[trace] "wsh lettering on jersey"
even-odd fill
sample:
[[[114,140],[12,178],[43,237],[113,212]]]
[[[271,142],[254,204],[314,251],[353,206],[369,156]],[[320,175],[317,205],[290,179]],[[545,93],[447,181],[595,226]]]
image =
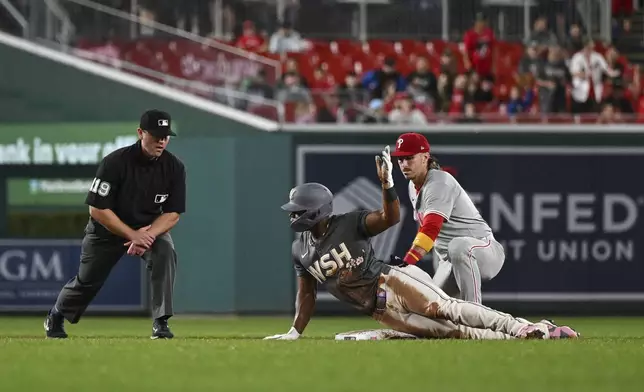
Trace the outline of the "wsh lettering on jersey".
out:
[[[352,262],[352,257],[344,242],[337,247],[340,249],[332,249],[329,253],[325,254],[317,260],[314,261],[307,269],[315,279],[321,283],[323,283],[330,277],[334,277],[340,269],[344,268],[346,264]]]

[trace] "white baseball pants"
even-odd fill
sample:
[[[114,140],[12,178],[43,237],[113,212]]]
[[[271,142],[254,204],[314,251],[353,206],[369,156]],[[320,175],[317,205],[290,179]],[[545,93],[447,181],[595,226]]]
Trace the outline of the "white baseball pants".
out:
[[[500,312],[476,303],[460,300],[450,297],[436,285],[428,274],[416,266],[409,265],[404,267],[392,267],[388,274],[382,274],[379,283],[379,294],[386,296],[386,304],[383,311],[374,313],[373,318],[383,325],[395,330],[426,338],[496,339],[512,339],[517,337],[522,329],[530,325],[527,320],[517,319],[508,314]]]
[[[482,303],[481,286],[482,282],[491,280],[500,272],[505,260],[505,254],[503,246],[491,236],[483,239],[468,237],[459,237],[452,239],[445,248],[438,244],[434,249],[433,256],[435,273],[434,278],[435,283],[451,296],[464,300],[477,303]]]

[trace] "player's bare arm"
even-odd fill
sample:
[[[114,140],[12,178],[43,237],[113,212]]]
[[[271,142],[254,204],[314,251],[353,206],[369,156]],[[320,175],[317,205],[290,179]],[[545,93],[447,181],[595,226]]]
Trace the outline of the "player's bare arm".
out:
[[[164,213],[155,219],[151,225],[150,229],[148,231],[152,236],[157,237],[162,234],[167,232],[173,228],[178,222],[180,218],[179,213],[173,212],[167,212],[169,213]]]
[[[293,328],[301,335],[308,324],[313,314],[315,308],[316,300],[317,283],[312,276],[308,275],[298,277],[298,288],[296,298],[296,311]]]
[[[388,145],[380,156],[376,156],[376,163],[378,176],[382,184],[383,209],[375,211],[368,214],[365,219],[365,226],[370,235],[374,236],[379,234],[398,223],[400,219],[400,203],[394,187],[392,173],[392,164],[389,149]]]
[[[143,247],[147,249],[151,246],[154,241],[154,237],[149,232],[143,231],[138,231],[134,230],[127,225],[110,209],[101,209],[91,206],[89,206],[89,215],[97,221],[111,232],[117,235],[127,239],[139,246]]]
[[[138,230],[141,231],[146,231],[154,238],[155,238],[171,230],[179,221],[180,214],[175,212],[168,212],[161,215],[150,225]],[[127,241],[124,246],[129,246],[127,253],[129,255],[136,255],[141,256],[147,249],[133,243],[133,241]]]
[[[264,340],[295,340],[299,338],[308,324],[314,311],[316,302],[317,284],[315,280],[312,276],[307,274],[308,275],[298,276],[298,288],[296,296],[296,313],[293,325],[287,333],[269,336],[264,338]]]

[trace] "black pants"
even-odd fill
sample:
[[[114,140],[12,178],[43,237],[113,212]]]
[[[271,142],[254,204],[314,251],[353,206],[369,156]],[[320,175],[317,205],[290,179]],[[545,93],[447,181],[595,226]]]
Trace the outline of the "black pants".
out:
[[[77,275],[64,286],[59,294],[56,304],[57,308],[70,323],[77,323],[91,302],[105,283],[112,269],[127,251],[124,240],[119,238],[107,238],[98,236],[94,234],[86,234],[82,242],[80,266]],[[172,239],[169,233],[157,237],[151,248],[142,257],[151,276],[152,312],[153,318],[173,316],[173,293],[177,259]]]
[[[598,104],[594,98],[589,97],[585,102],[579,102],[573,99],[572,102],[572,113],[575,114],[598,113],[599,111]]]

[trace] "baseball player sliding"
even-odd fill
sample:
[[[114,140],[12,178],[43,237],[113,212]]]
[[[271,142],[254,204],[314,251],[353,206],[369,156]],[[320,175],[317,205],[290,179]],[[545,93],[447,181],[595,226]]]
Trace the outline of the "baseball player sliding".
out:
[[[394,187],[389,146],[380,155],[376,157],[378,175],[382,185],[382,209],[373,211],[356,211],[337,215],[333,215],[333,194],[323,184],[307,182],[292,189],[287,203],[281,207],[290,214],[290,227],[300,235],[292,244],[292,258],[297,277],[296,314],[293,324],[287,333],[269,336],[264,339],[294,340],[299,338],[311,319],[316,301],[317,283],[326,283],[329,293],[393,330],[422,338],[501,339],[543,339],[576,338],[578,334],[568,327],[559,327],[547,321],[532,323],[475,303],[452,298],[434,284],[431,277],[418,267],[402,263],[398,265],[387,264],[375,257],[370,239],[398,223],[400,218],[400,203]]]
[[[451,295],[470,302],[481,303],[481,282],[493,279],[499,272],[504,264],[505,256],[503,247],[494,237],[491,229],[481,216],[471,199],[453,176],[445,171],[440,170],[436,160],[430,155],[430,145],[423,135],[416,133],[404,133],[397,138],[395,150],[391,155],[398,158],[398,162],[403,175],[409,180],[409,196],[414,209],[414,218],[419,224],[419,230],[403,261],[409,264],[415,264],[433,249],[436,268],[433,281]],[[454,279],[458,288],[456,293],[445,287],[450,279]]]

